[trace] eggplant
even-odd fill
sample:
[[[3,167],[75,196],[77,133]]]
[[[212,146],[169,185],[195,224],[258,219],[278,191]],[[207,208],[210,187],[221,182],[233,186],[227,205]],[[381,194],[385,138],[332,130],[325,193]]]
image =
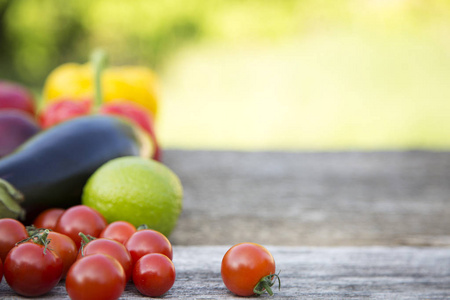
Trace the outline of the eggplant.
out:
[[[126,120],[116,116],[98,115],[91,115],[71,119],[37,134],[19,147],[16,151],[0,159],[0,189],[0,217],[11,217],[11,212],[18,218],[23,215],[23,211],[16,207],[18,202],[27,214],[24,223],[29,223],[41,212],[45,209],[53,207],[67,208],[81,203],[81,196],[83,188],[89,177],[102,165],[112,159],[123,156],[140,156],[150,158],[154,150],[149,136],[133,124]]]

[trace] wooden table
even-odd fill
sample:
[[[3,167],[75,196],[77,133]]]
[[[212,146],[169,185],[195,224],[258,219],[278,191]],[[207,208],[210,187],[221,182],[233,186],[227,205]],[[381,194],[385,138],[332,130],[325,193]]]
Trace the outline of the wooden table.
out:
[[[170,238],[174,246],[174,261],[177,272],[177,282],[163,298],[188,299],[214,299],[235,298],[225,289],[220,276],[220,262],[227,249],[237,242],[250,241],[264,244],[275,257],[282,281],[281,291],[275,290],[275,298],[308,299],[338,299],[361,298],[388,299],[450,299],[450,152],[444,152],[303,152],[297,153],[279,152],[184,151],[167,149],[164,154],[164,162],[179,175],[185,191],[184,208],[177,227]],[[63,282],[43,298],[52,299],[67,299]],[[122,299],[138,299],[143,298],[133,285],[128,285]],[[0,299],[18,298],[3,281],[0,286]]]

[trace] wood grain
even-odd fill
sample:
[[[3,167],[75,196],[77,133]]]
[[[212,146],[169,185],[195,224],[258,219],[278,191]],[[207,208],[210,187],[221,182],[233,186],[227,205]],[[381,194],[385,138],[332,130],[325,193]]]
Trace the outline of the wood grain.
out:
[[[281,291],[275,286],[275,299],[441,299],[450,299],[450,249],[446,248],[382,247],[292,247],[266,246],[275,258],[282,282]],[[237,298],[226,289],[222,282],[220,275],[221,260],[229,246],[176,246],[174,250],[174,262],[178,276],[173,287],[163,298],[168,299],[222,299]],[[42,299],[69,299],[62,282]],[[10,290],[3,280],[0,286],[0,299],[23,299]],[[145,299],[134,286],[129,284],[121,299]],[[266,294],[263,298],[270,298]]]

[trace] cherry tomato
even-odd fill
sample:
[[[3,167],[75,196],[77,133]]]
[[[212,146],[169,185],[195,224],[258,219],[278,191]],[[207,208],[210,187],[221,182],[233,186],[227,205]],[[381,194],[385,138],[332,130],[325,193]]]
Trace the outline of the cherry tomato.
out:
[[[78,253],[78,249],[74,241],[69,237],[63,234],[56,232],[50,232],[48,235],[48,239],[50,242],[48,248],[57,254],[63,261],[63,273],[62,277],[64,278],[72,264],[75,262]]]
[[[176,276],[175,268],[172,261],[165,255],[158,253],[146,254],[138,260],[133,269],[133,281],[137,289],[144,295],[152,297],[158,297],[166,293],[174,284]]]
[[[154,253],[160,253],[166,255],[170,259],[172,259],[173,255],[172,245],[168,239],[161,233],[157,231],[150,229],[143,229],[136,232],[129,238],[125,245],[132,257],[134,265],[142,256],[147,254]]]
[[[45,210],[39,214],[33,222],[33,225],[37,228],[44,228],[52,230],[55,230],[57,222],[59,218],[65,210],[60,208],[53,208]]]
[[[105,229],[101,232],[99,237],[112,239],[121,242],[123,245],[127,241],[130,236],[137,231],[135,226],[132,224],[128,222],[124,221],[116,221],[107,225]]]
[[[118,299],[124,291],[126,284],[126,277],[123,268],[117,260],[108,255],[102,254],[95,254],[86,256],[75,262],[70,269],[66,277],[66,290],[72,300],[97,300],[101,299],[106,300]]]
[[[273,281],[275,277],[279,280],[278,275],[275,274],[275,262],[270,252],[261,245],[253,243],[240,243],[230,248],[223,257],[221,269],[221,273],[224,284],[230,291],[239,296],[250,296],[256,294],[262,294],[265,290],[271,295],[273,294],[270,288],[274,283]]]
[[[37,242],[23,242],[12,248],[8,254],[4,263],[4,273],[5,279],[9,286],[17,293],[23,296],[30,297],[40,296],[48,292],[57,285],[61,278],[63,269],[63,262],[60,257],[44,245]]]
[[[81,259],[83,257],[94,254],[106,254],[111,256],[117,260],[122,266],[124,270],[126,277],[127,282],[131,279],[133,263],[132,258],[129,252],[123,244],[117,241],[105,238],[99,238],[90,241],[80,249],[77,259]]]
[[[103,229],[106,227],[107,223],[104,217],[100,213],[93,209],[87,206],[83,205],[78,205],[70,208],[65,211],[60,217],[57,223],[55,231],[66,235],[70,237],[74,241],[78,248],[80,247],[81,243],[81,237],[79,236],[79,232],[83,232],[84,234],[89,235],[94,237],[98,237]]]
[[[16,243],[29,237],[26,229],[24,225],[20,222],[14,219],[8,218],[0,219],[0,259],[4,262],[7,255],[10,250],[14,247]]]

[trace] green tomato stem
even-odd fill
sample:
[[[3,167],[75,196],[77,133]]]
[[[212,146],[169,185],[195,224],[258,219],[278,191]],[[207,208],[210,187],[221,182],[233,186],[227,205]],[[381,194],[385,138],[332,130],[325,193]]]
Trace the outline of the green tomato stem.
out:
[[[272,286],[274,285],[276,279],[278,280],[279,290],[281,287],[281,281],[279,277],[279,273],[277,274],[272,274],[262,277],[261,279],[256,285],[253,290],[254,293],[258,295],[262,295],[266,292],[270,295],[268,296],[273,296],[274,294],[272,290]]]

